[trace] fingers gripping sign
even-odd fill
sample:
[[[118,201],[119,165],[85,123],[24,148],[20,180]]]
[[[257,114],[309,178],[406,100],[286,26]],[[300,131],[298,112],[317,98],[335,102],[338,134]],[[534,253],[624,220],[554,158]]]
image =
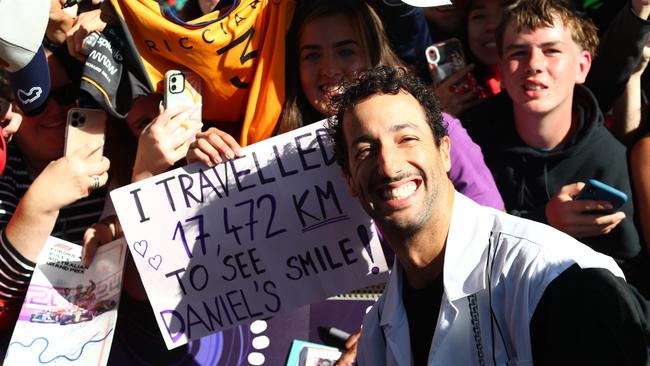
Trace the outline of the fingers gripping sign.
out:
[[[241,147],[233,137],[227,133],[216,128],[212,127],[206,131],[197,134],[196,139],[190,146],[187,155],[187,159],[188,163],[200,161],[209,166],[213,166],[230,159],[240,156]]]

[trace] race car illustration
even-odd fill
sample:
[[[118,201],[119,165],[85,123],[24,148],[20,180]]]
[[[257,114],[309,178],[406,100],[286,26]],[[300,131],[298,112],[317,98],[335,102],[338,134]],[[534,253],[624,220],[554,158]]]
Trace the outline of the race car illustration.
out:
[[[38,313],[34,313],[30,315],[30,322],[37,323],[58,323],[59,321],[59,314],[55,312],[48,310]]]
[[[93,308],[87,309],[74,305],[68,308],[61,308],[54,311],[49,309],[36,313],[30,314],[30,322],[37,323],[57,323],[61,325],[74,324],[91,320],[95,317],[113,309],[117,306],[117,301],[110,299],[106,299],[97,302],[91,306]]]

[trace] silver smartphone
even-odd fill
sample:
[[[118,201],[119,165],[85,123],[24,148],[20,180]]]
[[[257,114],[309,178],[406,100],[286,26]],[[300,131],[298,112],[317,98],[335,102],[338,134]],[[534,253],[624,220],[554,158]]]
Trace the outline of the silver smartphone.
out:
[[[68,112],[66,129],[65,146],[64,155],[69,155],[81,147],[93,141],[99,140],[103,142],[105,139],[105,130],[107,119],[107,115],[105,111],[100,109],[78,108],[71,108]],[[103,154],[103,149],[99,149],[91,158],[96,161],[100,161]]]

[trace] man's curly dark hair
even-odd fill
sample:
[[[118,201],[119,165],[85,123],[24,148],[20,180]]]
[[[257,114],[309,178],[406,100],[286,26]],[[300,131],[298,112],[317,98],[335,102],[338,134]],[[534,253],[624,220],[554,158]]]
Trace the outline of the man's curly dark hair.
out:
[[[347,157],[348,151],[343,130],[343,116],[347,110],[371,96],[379,94],[396,94],[401,91],[406,91],[417,100],[424,110],[437,147],[441,145],[441,138],[447,135],[447,126],[443,125],[443,121],[439,105],[430,88],[423,83],[418,77],[410,73],[402,67],[379,66],[373,69],[364,72],[348,87],[344,93],[333,100],[333,104],[338,112],[328,119],[329,134],[334,144],[334,149],[338,163],[343,169],[345,173],[349,173],[349,166]]]

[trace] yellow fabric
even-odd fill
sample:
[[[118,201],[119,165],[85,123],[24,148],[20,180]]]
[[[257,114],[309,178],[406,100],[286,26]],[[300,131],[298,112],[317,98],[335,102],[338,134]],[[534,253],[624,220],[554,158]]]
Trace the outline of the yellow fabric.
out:
[[[227,131],[240,131],[239,143],[243,146],[260,141],[271,136],[281,112],[284,100],[285,35],[295,8],[295,0],[255,0],[235,1],[232,7],[210,13],[188,23],[197,24],[214,21],[204,25],[182,25],[165,18],[161,13],[159,4],[153,0],[110,0],[117,13],[123,18],[129,29],[150,79],[156,90],[162,93],[164,73],[171,69],[190,69],[202,78],[203,120]],[[246,89],[234,85],[241,85],[237,80],[249,85]]]

